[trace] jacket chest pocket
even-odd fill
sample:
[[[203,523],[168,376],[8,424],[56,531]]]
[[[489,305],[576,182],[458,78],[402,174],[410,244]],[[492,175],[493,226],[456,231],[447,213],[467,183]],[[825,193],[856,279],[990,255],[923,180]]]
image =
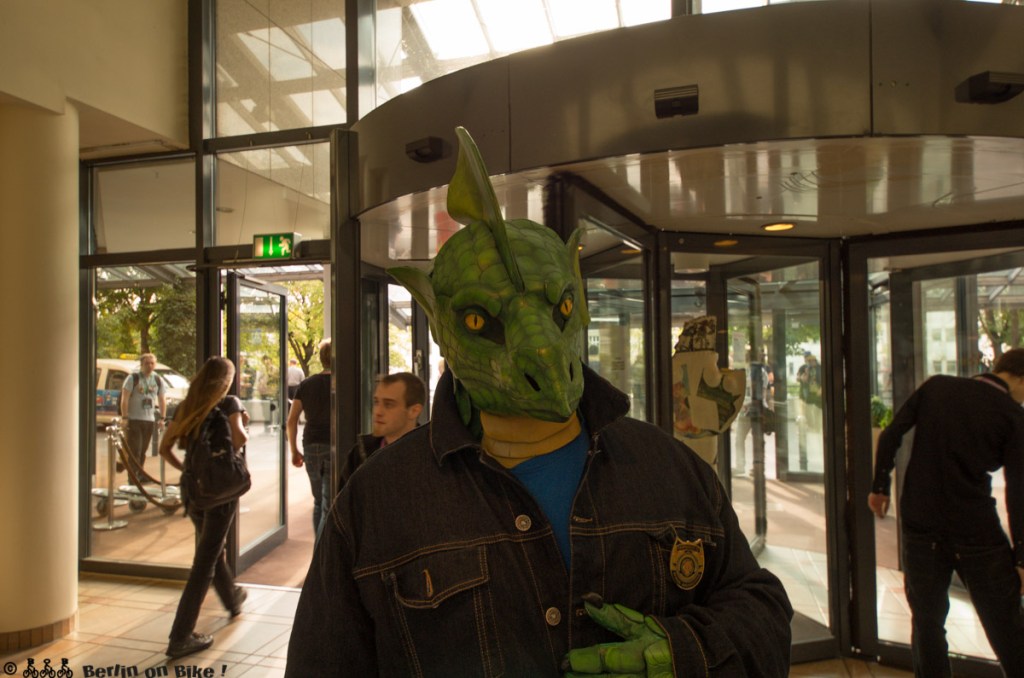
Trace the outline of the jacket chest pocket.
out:
[[[408,669],[399,673],[417,676],[479,676],[494,677],[503,675],[503,664],[490,592],[487,549],[479,547],[427,554],[381,574],[389,595],[390,609],[395,633],[400,636]]]

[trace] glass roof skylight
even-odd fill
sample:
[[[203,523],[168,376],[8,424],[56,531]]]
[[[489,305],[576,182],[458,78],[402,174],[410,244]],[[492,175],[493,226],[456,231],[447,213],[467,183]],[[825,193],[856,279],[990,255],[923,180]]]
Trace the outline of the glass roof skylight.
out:
[[[671,12],[671,3],[667,0],[626,0],[619,3],[622,26],[633,26],[668,19]]]
[[[606,30],[619,27],[619,21],[615,0],[547,0],[556,37],[563,38]]]
[[[490,51],[482,29],[470,0],[430,0],[411,5],[410,9],[418,24],[431,50],[439,60],[478,56],[486,54]]]
[[[546,12],[541,0],[520,0],[514,4],[503,0],[477,0],[477,5],[494,51],[501,53],[512,53],[543,45],[551,44],[554,40]]]

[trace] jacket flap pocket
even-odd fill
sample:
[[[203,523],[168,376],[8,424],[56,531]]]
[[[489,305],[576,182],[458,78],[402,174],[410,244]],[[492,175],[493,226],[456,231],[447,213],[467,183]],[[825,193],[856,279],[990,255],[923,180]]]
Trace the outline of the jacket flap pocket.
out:
[[[717,548],[716,530],[703,526],[687,524],[680,524],[649,531],[650,537],[664,550],[670,551],[676,546],[677,540],[686,543],[694,543],[698,541],[706,548]]]
[[[416,559],[397,568],[391,573],[397,599],[404,606],[411,608],[435,608],[454,595],[485,583],[489,580],[485,547],[479,546],[474,548],[432,553]]]

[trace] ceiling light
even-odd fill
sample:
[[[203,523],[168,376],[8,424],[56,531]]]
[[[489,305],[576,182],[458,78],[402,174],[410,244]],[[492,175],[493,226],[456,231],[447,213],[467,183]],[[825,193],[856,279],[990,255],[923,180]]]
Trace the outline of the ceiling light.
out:
[[[730,239],[722,239],[714,242],[713,245],[716,247],[731,247],[737,245],[739,241],[734,239]]]
[[[761,226],[762,229],[767,232],[778,232],[787,231],[795,228],[795,224],[791,222],[773,222]]]

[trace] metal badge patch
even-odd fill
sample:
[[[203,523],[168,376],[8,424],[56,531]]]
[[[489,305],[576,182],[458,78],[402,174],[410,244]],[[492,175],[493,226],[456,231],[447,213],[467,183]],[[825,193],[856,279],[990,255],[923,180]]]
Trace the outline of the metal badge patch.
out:
[[[673,581],[680,589],[688,591],[694,589],[701,581],[705,566],[703,540],[699,539],[692,541],[683,541],[677,536],[670,555],[670,570]]]

